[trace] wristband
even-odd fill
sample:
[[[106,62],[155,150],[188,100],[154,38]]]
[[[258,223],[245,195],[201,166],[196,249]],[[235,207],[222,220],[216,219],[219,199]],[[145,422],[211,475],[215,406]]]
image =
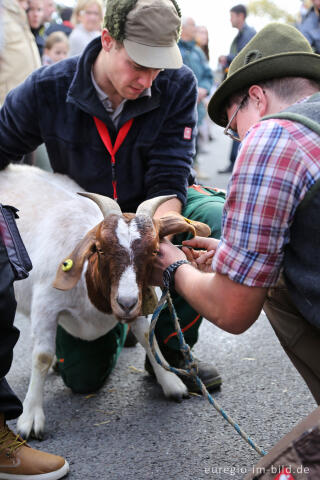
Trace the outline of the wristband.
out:
[[[187,260],[183,259],[175,262],[168,266],[163,272],[163,281],[164,287],[168,289],[172,289],[174,286],[174,277],[177,269],[183,264],[192,264]]]

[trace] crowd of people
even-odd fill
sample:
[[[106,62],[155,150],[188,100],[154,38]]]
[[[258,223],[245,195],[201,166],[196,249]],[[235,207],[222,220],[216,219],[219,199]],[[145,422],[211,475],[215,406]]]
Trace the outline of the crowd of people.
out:
[[[199,328],[203,317],[230,333],[240,334],[254,324],[263,307],[284,349],[308,386],[316,401],[320,404],[320,377],[318,355],[320,345],[319,298],[319,248],[320,228],[318,219],[320,170],[319,134],[320,58],[317,52],[317,29],[319,25],[319,0],[314,0],[297,28],[279,23],[270,24],[258,33],[246,23],[247,9],[242,3],[230,9],[231,25],[238,30],[228,53],[218,58],[226,77],[219,86],[214,85],[214,76],[209,64],[209,41],[206,26],[197,26],[194,18],[183,18],[177,0],[108,0],[105,15],[101,0],[79,0],[74,8],[61,11],[58,21],[52,19],[56,6],[52,0],[2,0],[4,37],[1,55],[0,86],[0,170],[12,162],[19,162],[44,143],[52,170],[69,176],[86,190],[115,198],[123,211],[134,212],[143,200],[162,195],[176,195],[156,210],[155,219],[173,210],[190,219],[207,223],[212,231],[209,239],[175,237],[174,241],[187,247],[180,250],[167,240],[162,242],[150,280],[155,285],[163,286],[164,275],[169,286],[187,343],[193,348],[198,339]],[[30,448],[6,426],[6,420],[18,417],[23,407],[4,379],[11,365],[13,347],[19,336],[14,323],[15,303],[12,284],[17,278],[11,262],[13,246],[18,249],[17,258],[26,256],[14,225],[14,209],[0,207],[0,473],[12,478],[59,479],[68,472],[68,463],[63,458]],[[211,141],[208,116],[233,140],[230,163],[222,173],[232,174],[227,194],[217,188],[198,185],[203,175],[196,161],[204,141]],[[60,373],[72,390],[77,391],[86,356],[96,349],[95,341],[86,342],[86,347],[60,326],[57,332],[57,356],[65,359],[59,364]],[[157,341],[164,356],[173,367],[182,368],[184,361],[168,308],[163,308],[156,330]],[[199,376],[209,390],[219,389],[223,380],[214,365],[195,358]],[[100,340],[118,350],[124,334],[120,324]],[[113,144],[121,137],[123,145],[115,154],[106,146],[97,119],[102,122]],[[79,351],[80,362],[67,363],[73,349]],[[195,382],[188,381],[188,390],[196,392],[200,389]],[[153,376],[152,366],[146,358],[145,368]],[[115,365],[105,366],[109,373]],[[102,386],[97,379],[96,390]]]

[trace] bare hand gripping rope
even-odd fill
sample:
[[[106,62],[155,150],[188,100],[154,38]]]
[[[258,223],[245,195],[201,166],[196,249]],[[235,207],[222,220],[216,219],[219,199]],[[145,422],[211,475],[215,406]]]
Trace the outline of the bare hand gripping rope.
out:
[[[196,382],[201,389],[202,393],[214,407],[230,425],[231,424],[241,437],[258,453],[262,456],[266,455],[267,452],[260,448],[221,407],[217,401],[210,395],[200,378],[197,375],[197,367],[195,363],[189,347],[186,343],[180,327],[179,321],[170,294],[169,289],[165,288],[162,292],[162,295],[154,312],[152,318],[149,331],[149,343],[154,356],[157,362],[165,369],[177,374],[193,377]],[[184,356],[186,364],[186,370],[179,369],[169,366],[164,365],[161,361],[155,350],[154,341],[156,324],[160,314],[166,303],[169,308],[171,316],[174,321],[180,345],[180,349]]]

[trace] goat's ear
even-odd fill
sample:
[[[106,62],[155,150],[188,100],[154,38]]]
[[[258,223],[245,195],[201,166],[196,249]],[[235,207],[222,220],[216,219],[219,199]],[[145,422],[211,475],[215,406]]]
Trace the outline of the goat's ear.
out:
[[[188,219],[176,212],[168,212],[166,215],[157,220],[158,224],[159,233],[159,237],[162,238],[168,235],[181,233],[188,232],[195,236],[195,235],[204,237],[208,237],[211,233],[211,229],[207,224],[200,222]]]
[[[90,230],[78,244],[71,254],[64,260],[60,264],[57,271],[56,277],[53,283],[53,287],[60,290],[69,290],[75,287],[80,278],[82,271],[84,262],[92,253],[92,249],[95,243],[97,229],[99,225]]]

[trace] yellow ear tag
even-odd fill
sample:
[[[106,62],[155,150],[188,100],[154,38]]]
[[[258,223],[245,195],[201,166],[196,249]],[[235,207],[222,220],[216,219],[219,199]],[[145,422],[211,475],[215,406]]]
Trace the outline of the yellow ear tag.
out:
[[[189,219],[185,217],[183,217],[184,219],[187,223],[192,225],[192,221]]]
[[[64,261],[61,268],[65,272],[70,271],[73,266],[73,261],[70,259],[68,259]]]

